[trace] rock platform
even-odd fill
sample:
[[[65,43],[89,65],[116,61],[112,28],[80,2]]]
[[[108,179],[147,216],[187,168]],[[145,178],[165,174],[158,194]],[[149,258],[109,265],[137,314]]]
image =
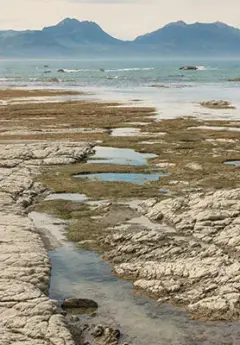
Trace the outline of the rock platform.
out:
[[[43,186],[33,180],[40,173],[42,167],[47,166],[69,164],[81,161],[91,150],[92,144],[73,142],[50,142],[0,144],[0,269],[1,273],[0,282],[0,345],[74,345],[75,343],[66,325],[64,316],[60,315],[57,310],[57,302],[52,300],[47,297],[51,269],[47,251],[40,236],[36,231],[31,221],[25,213],[25,209],[34,201],[35,197],[44,192]]]
[[[104,255],[107,259],[113,262],[115,273],[119,276],[133,279],[135,288],[140,289],[146,293],[154,296],[160,302],[169,302],[183,306],[196,318],[212,320],[239,320],[240,314],[240,188],[207,192],[197,192],[184,196],[172,198],[159,202],[154,199],[149,199],[142,204],[142,212],[156,224],[152,230],[132,226],[123,228],[117,227],[102,241],[112,249]]]

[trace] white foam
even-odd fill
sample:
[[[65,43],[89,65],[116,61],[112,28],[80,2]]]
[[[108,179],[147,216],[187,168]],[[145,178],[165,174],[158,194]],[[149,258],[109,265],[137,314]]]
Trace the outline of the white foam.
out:
[[[203,71],[208,69],[204,66],[196,66],[198,70]]]
[[[64,69],[62,70],[66,73],[76,73],[80,71],[79,69]]]
[[[199,71],[213,70],[217,70],[217,68],[213,67],[208,67],[201,65],[203,66],[196,66]]]
[[[106,69],[105,72],[121,72],[136,71],[143,71],[154,70],[154,68],[124,68],[120,69]]]

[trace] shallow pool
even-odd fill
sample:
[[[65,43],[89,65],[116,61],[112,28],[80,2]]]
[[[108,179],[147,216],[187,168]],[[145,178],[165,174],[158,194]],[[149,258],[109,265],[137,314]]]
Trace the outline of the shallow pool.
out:
[[[65,240],[63,226],[59,225],[58,220],[50,216],[35,212],[31,214],[31,218],[39,231],[50,231],[60,245],[57,249],[49,251],[49,255],[52,263],[51,281],[49,293],[50,298],[57,299],[60,303],[66,297],[89,298],[94,300],[100,305],[96,315],[93,320],[96,324],[105,322],[114,327],[119,328],[124,335],[128,344],[135,345],[144,345],[148,344],[155,345],[223,345],[229,344],[234,345],[240,344],[240,332],[238,323],[204,322],[190,320],[188,314],[168,304],[159,303],[146,297],[139,296],[131,293],[132,289],[132,285],[130,281],[119,280],[113,275],[111,266],[100,258],[96,253],[77,248],[74,244]]]
[[[139,153],[132,149],[119,148],[109,147],[105,147],[97,146],[94,148],[95,152],[95,153],[88,162],[89,163],[95,163],[93,164],[100,163],[113,164],[128,165],[132,165],[136,166],[141,165],[145,165],[148,163],[147,160],[152,158],[156,158],[157,156],[158,155],[147,153]]]
[[[152,174],[134,173],[92,173],[88,174],[82,174],[74,175],[75,178],[85,178],[92,180],[97,180],[109,182],[125,182],[137,184],[142,184],[146,182],[153,181],[157,181],[162,176],[166,176],[166,174],[159,174],[161,173],[156,174]]]
[[[48,195],[45,200],[48,201],[57,200],[74,201],[79,202],[83,202],[87,200],[87,196],[85,194],[73,193],[53,193],[49,195]]]
[[[240,167],[240,160],[235,160],[233,161],[228,161],[224,162],[224,164],[229,165],[233,165],[237,167]]]

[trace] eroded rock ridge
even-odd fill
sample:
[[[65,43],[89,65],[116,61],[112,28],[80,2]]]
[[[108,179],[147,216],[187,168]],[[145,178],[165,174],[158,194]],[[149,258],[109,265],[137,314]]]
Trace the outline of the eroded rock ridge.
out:
[[[185,306],[194,317],[216,320],[222,320],[239,319],[240,313],[240,265],[239,261],[240,247],[240,188],[203,193],[194,193],[187,196],[167,199],[158,203],[153,199],[145,201],[142,205],[144,212],[153,222],[157,222],[158,227],[153,230],[145,230],[135,227],[115,228],[107,238],[101,240],[112,248],[105,256],[114,263],[116,275],[133,278],[135,287],[157,297],[159,301],[169,301]]]
[[[84,143],[49,142],[27,143],[0,145],[0,203],[1,207],[0,216],[0,242],[1,246],[0,261],[1,276],[0,281],[0,341],[1,345],[19,344],[26,345],[74,345],[73,339],[65,324],[64,317],[57,313],[57,302],[49,299],[47,295],[49,283],[50,265],[48,255],[41,238],[34,228],[32,223],[24,212],[26,207],[32,204],[35,197],[44,191],[40,184],[33,180],[41,171],[41,167],[46,166],[75,163],[82,160],[91,150],[91,145]]]

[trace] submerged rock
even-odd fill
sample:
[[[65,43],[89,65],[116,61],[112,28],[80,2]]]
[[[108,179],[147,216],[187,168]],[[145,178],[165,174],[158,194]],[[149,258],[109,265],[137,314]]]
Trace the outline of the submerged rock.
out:
[[[57,83],[61,81],[59,79],[54,77],[55,78],[48,79],[48,82],[56,82]]]
[[[240,82],[240,77],[236,78],[231,78],[227,80],[230,82]]]
[[[86,309],[91,308],[98,308],[98,304],[94,300],[82,298],[66,298],[63,302],[61,306],[63,309],[80,308]]]
[[[72,317],[68,317],[66,318],[68,326],[75,341],[75,344],[90,345],[117,345],[119,342],[121,334],[119,330],[111,327],[104,324],[98,324],[96,325],[91,323],[91,321],[87,324],[83,324],[83,320],[75,321],[72,320]]]
[[[121,335],[120,331],[118,329],[114,329],[101,324],[100,324],[96,326],[95,326],[92,331],[92,336],[95,338],[102,338],[101,341],[97,342],[100,344],[107,345],[107,344],[112,345],[117,344],[119,339]]]
[[[65,70],[63,69],[58,69],[57,72],[64,73],[65,73]]]

